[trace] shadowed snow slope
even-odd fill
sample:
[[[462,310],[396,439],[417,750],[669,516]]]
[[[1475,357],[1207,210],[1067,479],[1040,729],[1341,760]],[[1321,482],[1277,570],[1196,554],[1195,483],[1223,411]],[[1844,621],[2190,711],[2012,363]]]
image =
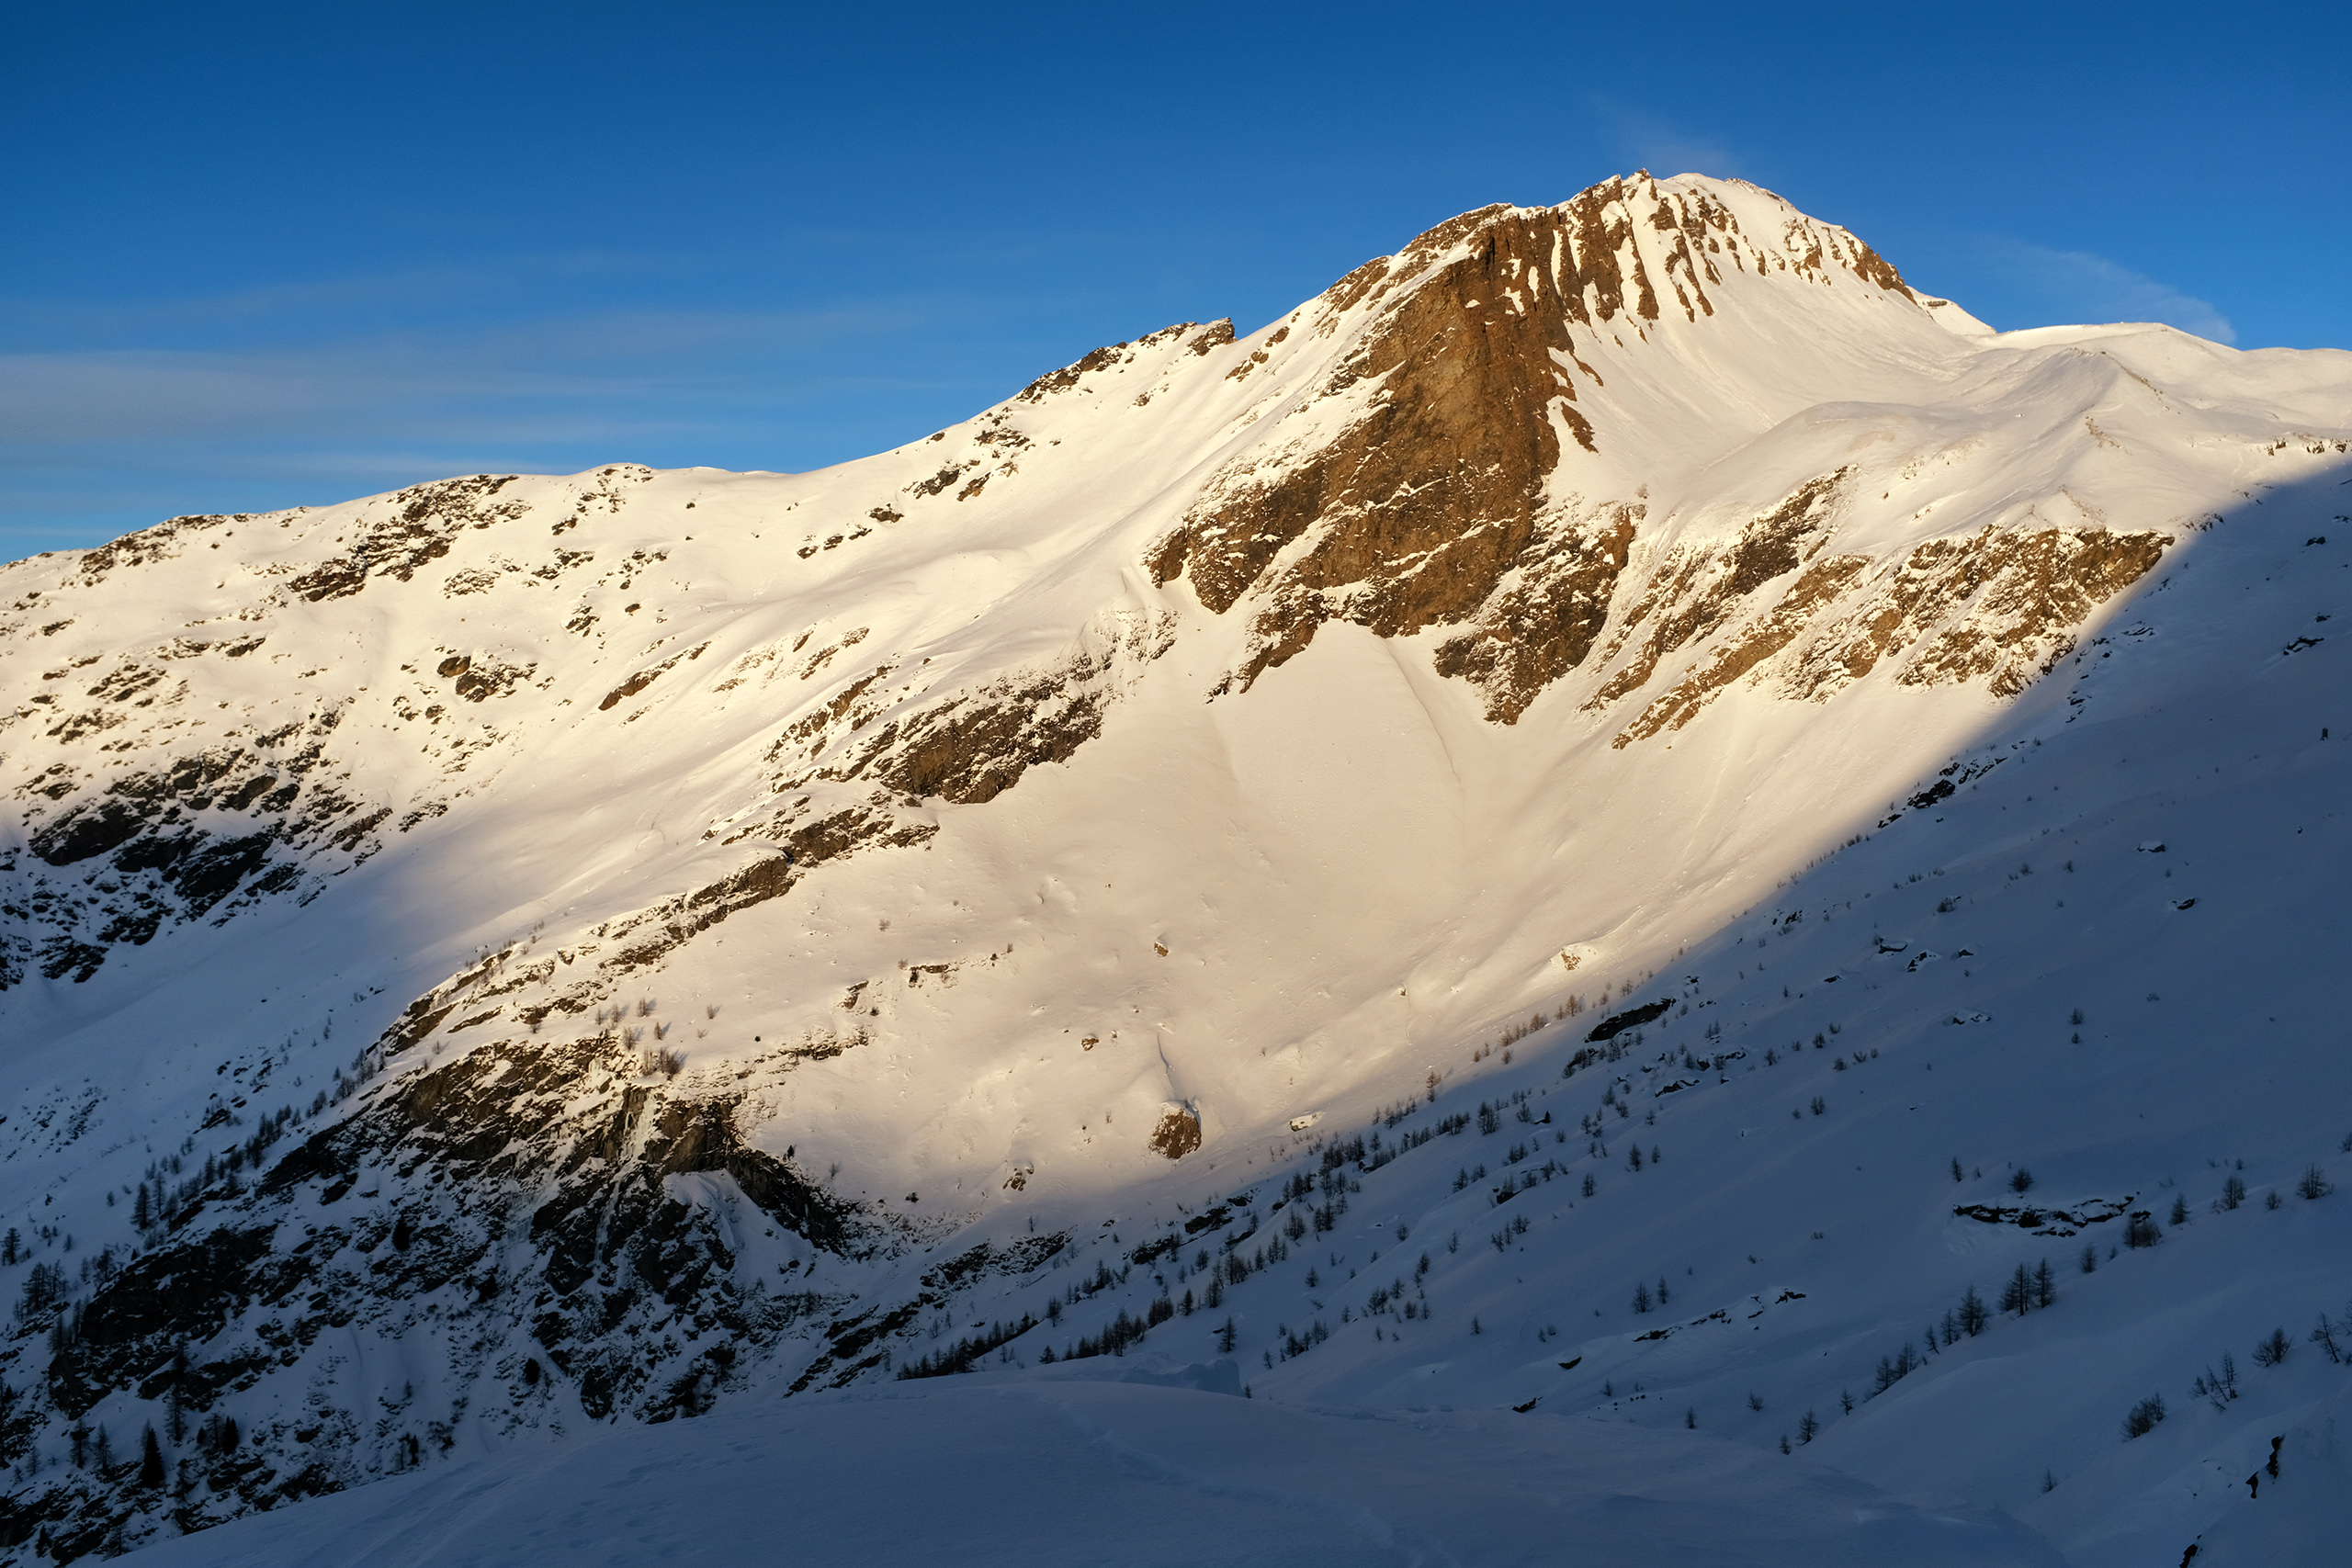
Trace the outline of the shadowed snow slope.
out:
[[[1604,1564],[2058,1564],[2060,1558],[2012,1520],[1976,1508],[1905,1505],[1823,1467],[1681,1432],[1640,1433],[1510,1412],[1341,1415],[1183,1390],[1060,1380],[763,1404],[659,1430],[602,1434],[557,1451],[477,1461],[221,1529],[149,1553],[159,1563],[522,1565],[625,1561],[654,1542],[670,1560],[1097,1564],[1555,1563],[1571,1540],[1578,1561]],[[922,1507],[903,1506],[914,1470],[921,1470]],[[745,1509],[745,1496],[769,1498],[774,1508]],[[929,1456],[911,1465],[910,1439]]]
[[[1951,1517],[2035,1562],[2029,1527],[2075,1562],[2283,1561],[2325,1516],[2351,1329],[2346,1304],[2352,1086],[2332,997],[2346,843],[2342,605],[2352,538],[2352,355],[2231,351],[2153,325],[1992,333],[1838,231],[1745,184],[1634,175],[1554,207],[1466,213],[1250,335],[1187,322],[1099,352],[927,441],[807,476],[612,467],[569,478],[472,476],[314,512],[176,519],[96,551],[0,568],[0,1001],[10,1042],[0,1112],[12,1336],[0,1348],[0,1561],[113,1551],[400,1474],[316,1516],[379,1520],[478,1476],[514,1530],[642,1445],[689,1469],[733,1422],[789,1421],[778,1465],[891,1441],[905,1458],[872,1508],[919,1516],[985,1411],[1018,1409],[1045,1452],[1084,1402],[1122,1432],[1163,1395],[1036,1380],[1232,1355],[1252,1396],[1152,1439],[1234,1532],[1384,1529],[1476,1560],[1474,1513],[1505,1539],[1668,1545],[1606,1499],[1634,1454],[1660,1499],[1721,1474],[1706,1529],[1783,1531],[1790,1560],[1934,1561]],[[1288,1469],[1261,1499],[1218,1469],[1290,1420],[1383,1475],[1421,1448],[1597,1466],[1590,1490],[1510,1493],[1443,1519]],[[1864,1483],[1906,1543],[1883,1549],[1832,1517]],[[644,1513],[645,1556],[718,1503]],[[766,1497],[734,1491],[723,1530],[760,1530]],[[1041,1501],[1031,1546],[1080,1540]]]

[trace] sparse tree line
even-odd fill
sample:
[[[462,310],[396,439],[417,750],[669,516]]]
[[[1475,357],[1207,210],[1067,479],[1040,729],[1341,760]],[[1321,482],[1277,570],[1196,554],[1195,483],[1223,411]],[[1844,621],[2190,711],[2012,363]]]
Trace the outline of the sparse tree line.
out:
[[[1177,1309],[1165,1292],[1153,1300],[1141,1316],[1131,1315],[1123,1306],[1110,1324],[1095,1336],[1082,1336],[1057,1358],[1049,1345],[1040,1355],[1040,1364],[1097,1357],[1104,1355],[1124,1356],[1126,1348],[1141,1341],[1148,1331],[1176,1315]]]
[[[1316,1318],[1305,1333],[1295,1333],[1285,1325],[1277,1326],[1276,1348],[1263,1352],[1265,1367],[1270,1371],[1275,1363],[1277,1348],[1282,1360],[1287,1360],[1305,1354],[1329,1337],[1329,1330],[1320,1318]]]
[[[2056,1279],[2046,1258],[2030,1269],[2021,1261],[2003,1286],[1998,1303],[2001,1312],[2019,1316],[2057,1303]],[[1925,1340],[1930,1353],[1984,1332],[1993,1316],[1972,1284],[1958,1305],[1927,1331]],[[2217,1372],[2210,1363],[2193,1381],[2190,1393],[2221,1411],[2240,1395],[2235,1359],[2224,1350]],[[2352,1303],[2347,1303],[2344,1317],[2333,1320],[2323,1311],[2307,1337],[2336,1365],[2352,1361]],[[2122,1420],[2122,1434],[2126,1441],[2146,1435],[2167,1417],[2167,1406],[2160,1393],[2135,1402]],[[1868,1398],[1882,1393],[1927,1362],[1907,1341],[1894,1358],[1881,1357]],[[2125,1248],[2143,1249],[2161,1245],[2164,1231],[2148,1210],[2128,1213],[2121,1241]],[[2293,1344],[2282,1326],[2275,1328],[2256,1344],[2252,1355],[2256,1367],[2274,1368],[2287,1359]],[[2293,1190],[2307,1201],[2331,1196],[2335,1188],[2324,1167],[2313,1162],[2297,1179]],[[2230,1172],[2211,1208],[2215,1214],[2235,1210],[2246,1201],[2247,1187],[2237,1170]],[[2078,1257],[2080,1272],[2095,1273],[2100,1259],[2096,1243],[2086,1243]],[[2186,1195],[2177,1195],[2168,1219],[2175,1229],[2190,1222]],[[2031,1172],[2020,1166],[2007,1183],[2020,1196],[2036,1185]],[[2267,1195],[2266,1207],[2276,1210],[2283,1201],[2275,1189]],[[1955,1182],[1963,1179],[1962,1164],[1954,1157],[1951,1170]],[[2346,1136],[2344,1148],[2352,1152],[2352,1136]]]
[[[1179,1263],[1178,1283],[1204,1271],[1209,1280],[1204,1290],[1185,1289],[1180,1303],[1170,1303],[1173,1315],[1220,1309],[1227,1291],[1262,1268],[1286,1260],[1285,1234],[1291,1242],[1301,1242],[1310,1229],[1318,1235],[1334,1229],[1348,1207],[1346,1195],[1361,1186],[1347,1175],[1350,1166],[1362,1177],[1443,1135],[1459,1135],[1476,1120],[1483,1136],[1499,1134],[1507,1118],[1532,1125],[1542,1124],[1531,1105],[1532,1091],[1521,1089],[1470,1111],[1458,1111],[1388,1142],[1382,1135],[1421,1110],[1420,1099],[1383,1109],[1367,1133],[1317,1141],[1306,1151],[1318,1161],[1317,1172],[1294,1171],[1271,1209],[1300,1203],[1282,1224],[1281,1232],[1246,1259],[1238,1251],[1256,1227],[1233,1240],[1227,1257],[1211,1263],[1204,1249],[1190,1269]],[[1150,1316],[1136,1317],[1124,1310],[1100,1335],[1085,1337],[1052,1359],[1123,1352],[1159,1321]],[[1377,1303],[1368,1303],[1364,1316],[1388,1314],[1424,1320],[1429,1314],[1425,1299],[1405,1300],[1401,1280],[1395,1291],[1376,1293]],[[1555,1160],[1548,1160],[1507,1180],[1493,1197],[1498,1204],[1567,1171]],[[1596,1060],[1619,1060],[1642,1036],[1621,1032],[1601,1047],[1580,1052],[1563,1076]],[[1321,1341],[1312,1326],[1295,1335],[1281,1329],[1280,1355],[1284,1360]],[[1069,1292],[1069,1303],[1125,1280],[1125,1269],[1115,1274],[1098,1264],[1098,1279]],[[1498,1233],[1501,1246],[1528,1230],[1528,1220],[1521,1215]],[[1505,1154],[1506,1166],[1532,1158],[1533,1148],[1523,1139]],[[1457,1172],[1455,1190],[1487,1179],[1487,1167]],[[1659,1162],[1663,1150],[1655,1147],[1645,1156],[1637,1148],[1631,1153],[1631,1169]],[[1504,1046],[1539,1029],[1545,1021],[1538,1016],[1497,1046]],[[1136,1261],[1161,1255],[1161,1247],[1148,1244],[1137,1253]],[[1048,1322],[1059,1322],[1062,1301],[1048,1303]],[[1597,1186],[1589,1173],[1583,1182],[1583,1196],[1593,1197]],[[1432,1072],[1427,1099],[1433,1103],[1438,1087]],[[1721,1055],[1718,1066],[1745,1055],[1734,1052]],[[1425,1254],[1415,1278],[1426,1274],[1430,1262]],[[1353,1320],[1351,1308],[1341,1308],[1341,1324]],[[1301,1203],[1320,1194],[1322,1204]],[[1491,1047],[1474,1053],[1474,1058],[1491,1054]],[[1616,1105],[1613,1086],[1605,1102]],[[1693,1055],[1691,1066],[1706,1066]],[[1619,1104],[1621,1117],[1631,1113]]]
[[[2211,1362],[2191,1381],[2191,1397],[2210,1404],[2216,1412],[2225,1412],[2231,1403],[2241,1397],[2238,1371],[2233,1355],[2225,1349],[2219,1359],[2219,1371]],[[2305,1341],[2319,1346],[2333,1365],[2352,1363],[2352,1301],[2347,1301],[2343,1315],[2335,1319],[2322,1310]],[[2126,1441],[2146,1435],[2167,1417],[2167,1408],[2160,1393],[2139,1401],[2126,1413],[2121,1430]],[[2283,1364],[2292,1353],[2293,1341],[2281,1325],[2258,1339],[2250,1353],[2256,1367],[2267,1370]]]
[[[1871,1374],[1865,1402],[1885,1393],[1913,1372],[1927,1366],[1931,1356],[1988,1331],[1996,1315],[1972,1282],[1958,1302],[1923,1333],[1924,1353],[1913,1341],[1905,1341],[1893,1356],[1881,1355]],[[2055,1272],[2045,1258],[2030,1268],[2020,1261],[2006,1280],[1998,1296],[1999,1313],[2019,1317],[2055,1305],[2059,1299]],[[1798,1422],[1796,1446],[1809,1445],[1824,1426],[1813,1408],[1806,1409]],[[1656,1288],[1655,1305],[1662,1309],[1671,1298],[1668,1280],[1661,1275]],[[1651,1309],[1643,1303],[1652,1300],[1647,1285],[1638,1284],[1634,1298],[1636,1313]],[[1842,1413],[1850,1414],[1858,1403],[1850,1391],[1841,1390],[1838,1397]],[[1747,1403],[1751,1412],[1760,1414],[1765,1405],[1760,1394],[1750,1393]],[[1777,1441],[1781,1452],[1792,1452],[1790,1438],[1784,1431]],[[1686,1427],[1697,1426],[1695,1407],[1686,1414]]]
[[[300,1118],[290,1105],[261,1116],[252,1135],[218,1156],[207,1155],[198,1171],[175,1182],[194,1147],[194,1137],[185,1140],[180,1151],[154,1160],[131,1190],[130,1220],[143,1239],[156,1229],[179,1224],[208,1197],[234,1198],[244,1190],[241,1173],[249,1166],[257,1170],[266,1151]],[[50,1326],[54,1346],[61,1350],[73,1340],[76,1286],[104,1286],[122,1264],[110,1245],[82,1259],[77,1275],[70,1275],[62,1263],[35,1262],[25,1280],[12,1312],[17,1334]],[[0,1239],[0,1265],[13,1266],[30,1256],[31,1248],[13,1226]],[[38,1242],[71,1253],[74,1237],[55,1226],[40,1226],[34,1233]],[[115,1206],[116,1192],[107,1192],[107,1205]]]
[[[901,1381],[949,1375],[972,1371],[982,1357],[1036,1327],[1037,1320],[1025,1311],[1016,1322],[994,1322],[978,1334],[958,1339],[953,1347],[899,1366],[895,1376]]]
[[[1057,1352],[1049,1348],[1040,1355],[1040,1364],[1121,1354],[1168,1318],[1222,1309],[1227,1292],[1263,1269],[1288,1261],[1292,1244],[1335,1230],[1362,1183],[1349,1172],[1370,1173],[1439,1134],[1466,1130],[1470,1117],[1462,1112],[1398,1143],[1384,1144],[1379,1131],[1314,1143],[1307,1151],[1318,1162],[1316,1171],[1293,1171],[1268,1213],[1290,1210],[1272,1235],[1245,1255],[1241,1247],[1259,1232],[1256,1224],[1224,1244],[1224,1256],[1213,1258],[1204,1246],[1190,1263],[1178,1262],[1175,1283],[1187,1286],[1179,1300],[1164,1290],[1139,1316],[1122,1307],[1110,1324]],[[1182,1244],[1173,1235],[1137,1247],[1130,1265],[1114,1271],[1100,1261],[1093,1278],[1074,1284],[1046,1304],[1046,1323],[1058,1325],[1065,1306],[1125,1283],[1131,1269],[1178,1249]],[[1408,1301],[1401,1279],[1392,1288],[1375,1291],[1363,1315],[1426,1320],[1431,1315],[1424,1292]],[[1279,1327],[1276,1346],[1265,1352],[1269,1363],[1300,1355],[1328,1338],[1331,1327],[1318,1319],[1298,1333]],[[899,1375],[923,1376],[969,1369],[992,1345],[971,1350],[967,1365],[945,1366],[968,1341],[914,1364],[929,1370]],[[1520,1105],[1523,1120],[1532,1122],[1523,1091],[1499,1107],[1487,1107],[1499,1131],[1502,1109]],[[1218,1333],[1222,1350],[1233,1349],[1236,1324],[1230,1316]],[[1432,1264],[1425,1252],[1414,1279],[1425,1277]],[[1354,1320],[1351,1308],[1341,1307],[1340,1324]],[[1309,1290],[1318,1285],[1315,1269],[1306,1280]],[[1205,1275],[1206,1286],[1190,1284]]]
[[[1245,1256],[1240,1246],[1257,1233],[1255,1225],[1233,1240],[1224,1256],[1213,1259],[1204,1247],[1190,1265],[1178,1263],[1177,1283],[1206,1275],[1206,1284],[1198,1296],[1188,1285],[1179,1302],[1164,1288],[1139,1317],[1124,1307],[1098,1335],[1083,1336],[1057,1355],[1049,1347],[1040,1355],[1041,1363],[1120,1354],[1170,1318],[1221,1308],[1228,1287],[1238,1286],[1255,1273],[1287,1261],[1292,1252],[1281,1230]],[[1329,1201],[1311,1212],[1316,1234],[1333,1228],[1347,1208],[1346,1192],[1352,1187],[1340,1161],[1328,1166],[1319,1177],[1294,1175],[1278,1207],[1321,1189],[1332,1194]],[[1069,1304],[1125,1283],[1133,1265],[1114,1271],[1099,1261],[1094,1277],[1072,1285],[1046,1304],[1047,1322],[1058,1325],[1065,1300]],[[1284,1227],[1292,1242],[1302,1239],[1309,1229],[1309,1215],[1295,1208]],[[1162,1254],[1157,1245],[1145,1249],[1154,1258]],[[940,1369],[964,1371],[967,1365]],[[982,1346],[974,1358],[994,1346]]]

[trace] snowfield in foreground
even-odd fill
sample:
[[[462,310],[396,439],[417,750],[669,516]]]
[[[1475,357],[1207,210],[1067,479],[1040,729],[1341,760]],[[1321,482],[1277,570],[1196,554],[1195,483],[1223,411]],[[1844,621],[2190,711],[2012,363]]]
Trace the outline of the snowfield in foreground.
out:
[[[1,1286],[0,1562],[145,1550],[205,1561],[643,1560],[800,1545],[804,1558],[1310,1559],[2146,1563],[2317,1562],[2348,1528],[2339,1427],[2352,1361],[2352,1089],[2338,987],[2351,854],[2344,591],[2352,572],[2352,355],[2231,351],[2150,325],[1992,333],[1842,231],[1738,182],[1633,177],[1555,207],[1465,213],[1255,333],[1187,322],[1091,355],[962,426],[823,473],[474,476],[311,512],[175,520],[96,550],[0,568]]]
[[[407,1478],[155,1549],[143,1559],[160,1564],[548,1565],[639,1562],[946,1562],[1014,1564],[1290,1564],[1554,1563],[1728,1565],[2059,1565],[2064,1559],[2014,1521],[1984,1508],[1898,1501],[1840,1472],[1718,1439],[1498,1412],[1329,1412],[1130,1382],[1051,1379],[769,1403],[674,1427],[595,1436],[552,1451],[467,1461],[433,1479]]]

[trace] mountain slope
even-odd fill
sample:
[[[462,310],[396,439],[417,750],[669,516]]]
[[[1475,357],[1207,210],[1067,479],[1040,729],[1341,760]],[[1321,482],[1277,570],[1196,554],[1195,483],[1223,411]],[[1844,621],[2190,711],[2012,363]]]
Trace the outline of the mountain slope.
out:
[[[855,464],[800,477],[613,467],[569,479],[477,477],[284,516],[180,519],[94,552],[8,567],[0,738],[19,812],[6,929],[17,1335],[0,1357],[17,1466],[0,1537],[66,1557],[586,1422],[700,1414],[728,1401],[1125,1339],[1194,1359],[1227,1313],[1256,1396],[1385,1404],[1555,1403],[1661,1425],[1758,1393],[1770,1413],[1863,1387],[1947,1301],[2092,1224],[2102,1238],[2199,1160],[2248,1157],[2255,1202],[2352,1130],[2314,987],[2340,840],[2329,709],[2352,357],[2226,351],[2154,326],[1991,333],[1839,231],[1740,184],[1635,176],[1554,209],[1466,213],[1250,336],[1189,323],[1095,353],[964,425]],[[2036,1454],[1951,1468],[1950,1432],[1988,1430],[2079,1343],[1969,1359],[1975,1335],[1826,1428],[1821,1453],[1895,1492],[1905,1452],[2077,1551],[2149,1519],[2154,1433],[2075,1495],[2027,1489],[2147,1391],[2138,1357],[2109,1349]],[[2060,1292],[2113,1346],[2253,1338],[2198,1281],[2222,1260],[2305,1316],[2326,1306],[2334,1203],[2214,1214]],[[1679,1263],[1673,1301],[1763,1315],[1738,1348],[1639,1337],[1625,1300]],[[178,1492],[69,1452],[156,1423]],[[2110,1216],[2019,1226],[2013,1164]],[[2169,1325],[2126,1297],[2127,1266],[2205,1305]],[[2260,996],[2268,1076],[2213,1060]],[[1372,1306],[1372,1254],[1450,1240]],[[2066,1323],[2026,1314],[2007,1347]]]

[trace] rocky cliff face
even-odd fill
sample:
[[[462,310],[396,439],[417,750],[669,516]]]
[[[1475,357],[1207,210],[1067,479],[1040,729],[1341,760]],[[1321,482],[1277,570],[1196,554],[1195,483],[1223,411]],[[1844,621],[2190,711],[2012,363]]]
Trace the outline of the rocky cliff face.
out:
[[[1724,283],[1723,267],[1880,288],[1910,305],[1914,298],[1890,265],[1841,231],[1793,219],[1768,250],[1745,235],[1734,212],[1708,188],[1668,191],[1612,180],[1555,209],[1487,209],[1441,224],[1396,257],[1367,263],[1304,311],[1299,331],[1329,338],[1347,321],[1349,343],[1311,396],[1318,400],[1370,385],[1360,417],[1302,452],[1257,450],[1214,476],[1180,526],[1154,547],[1149,561],[1159,582],[1184,573],[1204,605],[1222,615],[1248,594],[1254,604],[1250,653],[1236,677],[1240,687],[1302,651],[1322,622],[1342,617],[1390,637],[1476,620],[1477,629],[1447,644],[1443,668],[1487,687],[1490,716],[1510,723],[1543,685],[1581,662],[1607,613],[1634,532],[1635,506],[1546,507],[1566,440],[1597,454],[1595,424],[1578,406],[1578,380],[1596,397],[1607,385],[1592,365],[1603,334],[1617,346],[1660,319],[1662,292],[1688,324],[1716,312],[1708,289]],[[1286,323],[1228,375],[1249,378],[1291,334]]]
[[[313,512],[177,519],[79,557],[40,557],[0,572],[0,740],[15,824],[0,854],[0,1003],[18,1041],[1,1124],[17,1314],[0,1360],[0,1557],[67,1559],[416,1467],[519,1430],[684,1416],[769,1382],[801,1390],[978,1364],[1038,1325],[1022,1292],[1073,1268],[1067,1305],[1128,1302],[1080,1341],[1122,1349],[1179,1313],[1167,1273],[1255,1235],[1257,1268],[1337,1227],[1359,1185],[1327,1158],[1278,1223],[1252,1188],[1310,1140],[1323,1113],[1423,1104],[1500,1021],[1553,1025],[1629,987],[1917,780],[2055,669],[2247,487],[2338,461],[2329,389],[2151,328],[1996,336],[1910,288],[1865,244],[1749,186],[1635,175],[1550,208],[1464,213],[1252,334],[1188,322],[1093,353],[964,425],[843,468],[797,477],[614,467],[567,479],[473,476]],[[1838,757],[1760,811],[1715,781]],[[152,1423],[167,1472],[136,1474]]]

